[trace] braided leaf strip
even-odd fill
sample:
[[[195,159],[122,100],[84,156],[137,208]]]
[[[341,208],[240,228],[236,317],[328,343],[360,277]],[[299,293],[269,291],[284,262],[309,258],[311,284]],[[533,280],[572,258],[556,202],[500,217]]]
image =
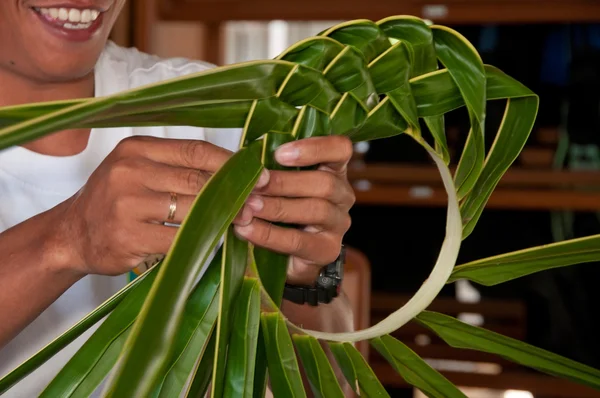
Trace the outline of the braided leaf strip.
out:
[[[356,141],[378,139],[404,133],[408,134],[429,150],[419,126],[419,119],[423,118],[433,134],[436,150],[430,152],[446,161],[447,147],[440,131],[442,114],[465,105],[470,113],[472,127],[454,178],[460,203],[464,238],[472,231],[485,204],[498,181],[519,153],[531,130],[538,106],[538,97],[525,87],[495,68],[483,65],[473,46],[458,33],[446,27],[429,26],[417,18],[397,15],[375,23],[367,20],[350,21],[295,44],[274,60],[249,62],[218,68],[103,98],[7,108],[0,112],[0,120],[24,120],[0,130],[0,144],[8,146],[24,139],[32,139],[66,127],[107,127],[126,124],[138,126],[187,124],[208,127],[244,127],[242,147],[257,139],[263,139],[263,163],[268,167],[277,167],[271,156],[277,146],[290,140],[318,135],[344,134]],[[486,99],[509,98],[504,120],[487,159],[481,154]],[[284,267],[271,267],[280,270],[280,274],[266,280],[262,271],[263,284],[276,303],[280,300]],[[434,57],[444,65],[445,69],[438,69]]]
[[[0,114],[0,149],[68,127],[93,127],[179,125],[225,128],[245,127],[246,133],[243,146],[269,132],[292,134],[296,120],[302,111],[313,117],[324,112],[329,118],[328,134],[345,134],[355,141],[380,139],[404,133],[420,139],[419,118],[425,122],[434,138],[436,151],[448,165],[449,159],[443,123],[445,113],[466,105],[472,124],[467,142],[454,177],[460,199],[465,238],[471,233],[490,194],[505,171],[514,161],[528,138],[536,116],[539,99],[532,91],[494,67],[484,65],[472,45],[457,32],[442,26],[428,26],[420,19],[409,16],[394,16],[375,23],[365,20],[347,22],[295,44],[274,60],[254,61],[221,67],[103,98],[76,100],[2,108]],[[485,100],[509,99],[503,124],[487,157],[483,153],[483,122],[485,118]],[[446,67],[437,70],[437,59]]]

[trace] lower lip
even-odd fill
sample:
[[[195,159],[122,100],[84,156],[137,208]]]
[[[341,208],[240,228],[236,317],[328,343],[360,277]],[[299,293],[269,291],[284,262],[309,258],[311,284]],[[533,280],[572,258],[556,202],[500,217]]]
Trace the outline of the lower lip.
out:
[[[82,42],[90,40],[99,29],[101,27],[104,13],[100,13],[97,19],[91,23],[90,27],[83,29],[69,29],[64,27],[63,25],[66,21],[58,21],[50,18],[32,9],[31,11],[37,16],[51,33],[65,40],[76,42]]]

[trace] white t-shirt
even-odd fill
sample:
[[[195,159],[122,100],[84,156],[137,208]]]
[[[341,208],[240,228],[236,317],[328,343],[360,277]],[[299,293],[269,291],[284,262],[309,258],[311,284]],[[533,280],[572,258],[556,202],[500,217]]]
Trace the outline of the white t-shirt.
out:
[[[77,155],[65,157],[56,157],[38,154],[21,147],[13,147],[0,152],[0,232],[53,207],[72,196],[84,185],[91,174],[122,139],[134,135],[149,135],[157,137],[194,139],[205,140],[233,151],[237,149],[241,133],[240,129],[206,129],[185,127],[158,127],[93,129],[86,149]],[[0,376],[3,376],[34,354],[123,287],[128,283],[128,275],[114,277],[90,275],[76,283],[0,351]],[[96,96],[105,96],[143,85],[208,69],[213,65],[181,58],[173,59],[163,59],[139,52],[135,49],[125,49],[109,41],[97,64],[95,78]],[[96,328],[93,328],[51,359],[6,393],[3,397],[30,398],[37,396],[46,386]]]

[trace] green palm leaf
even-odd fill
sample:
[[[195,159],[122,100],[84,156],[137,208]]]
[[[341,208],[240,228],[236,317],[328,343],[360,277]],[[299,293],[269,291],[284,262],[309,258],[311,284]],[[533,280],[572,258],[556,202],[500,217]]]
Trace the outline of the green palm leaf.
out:
[[[346,379],[353,389],[359,396],[371,398],[380,397],[390,397],[384,387],[378,379],[369,365],[356,348],[351,343],[329,343],[332,352]]]
[[[41,394],[42,398],[61,396],[61,397],[80,396],[74,393],[81,383],[87,380],[86,384],[92,393],[107,375],[99,372],[91,372],[98,366],[107,371],[111,369],[117,359],[120,352],[115,350],[113,345],[118,340],[122,347],[123,341],[122,335],[130,333],[130,328],[138,315],[143,303],[155,280],[157,273],[152,273],[139,284],[108,317],[61,370]],[[100,361],[110,366],[100,365]]]
[[[198,358],[205,351],[214,328],[218,314],[218,299],[221,288],[221,276],[223,252],[222,247],[217,253],[203,276],[192,292],[186,304],[180,329],[174,342],[170,361],[162,381],[157,388],[155,396],[164,397],[179,396],[184,388],[188,378],[194,369]]]
[[[314,331],[304,331],[286,321],[280,309],[289,256],[249,246],[233,236],[231,225],[263,169],[282,169],[274,160],[274,150],[283,143],[304,138],[334,134],[345,135],[355,142],[408,134],[430,154],[441,173],[449,197],[447,235],[434,271],[406,308],[401,309],[402,323],[392,316],[369,330],[371,342],[406,380],[430,396],[461,396],[460,392],[401,343],[381,331],[400,326],[414,316],[452,345],[491,352],[545,372],[599,388],[598,371],[526,344],[473,327],[436,313],[422,312],[447,280],[465,278],[491,285],[544,269],[596,260],[592,237],[476,261],[453,269],[460,244],[473,231],[487,201],[501,178],[517,157],[531,133],[540,101],[533,92],[495,67],[484,64],[474,48],[459,32],[409,16],[394,16],[377,22],[359,20],[342,23],[293,45],[276,59],[247,62],[213,69],[105,97],[0,108],[0,150],[67,128],[172,125],[244,129],[238,152],[214,175],[196,200],[164,262],[151,278],[156,278],[143,303],[134,296],[145,277],[140,278],[0,381],[0,392],[6,391],[97,321],[114,312],[51,384],[48,390],[82,396],[93,390],[108,371],[113,371],[105,392],[107,396],[177,396],[185,390],[186,397],[203,397],[212,381],[213,395],[263,396],[268,372],[275,396],[306,396],[288,327],[292,327],[303,366],[316,395],[339,396],[341,391]],[[347,339],[358,334],[324,335],[349,385],[363,396],[389,396],[366,361]],[[451,162],[445,134],[444,115],[465,106],[472,126],[453,177],[446,166]],[[485,154],[484,127],[487,100],[507,100],[505,115],[489,153]],[[219,275],[210,267],[197,286],[210,282],[210,289],[194,290],[198,277],[222,238],[226,242]],[[435,149],[431,148],[420,129],[423,121],[432,134]]]
[[[437,57],[433,40],[433,34],[431,30],[424,21],[418,18],[407,16],[393,17],[387,18],[378,22],[379,25],[386,34],[408,44],[411,57],[410,79],[432,72],[438,69]],[[434,138],[436,151],[448,165],[450,161],[450,157],[445,134],[444,118],[442,114],[434,116],[428,116],[423,118]],[[417,103],[416,94],[412,91]],[[413,86],[410,90],[414,90]]]
[[[306,373],[312,390],[316,398],[344,397],[344,394],[326,355],[319,341],[312,336],[294,335],[293,340]]]
[[[414,352],[400,341],[388,335],[386,335],[369,341],[375,348],[407,382],[416,387],[431,398],[467,398],[461,391],[442,375],[430,366]]]
[[[475,350],[495,354],[516,363],[524,365],[552,375],[564,378],[600,390],[600,371],[564,357],[482,328],[467,324],[449,316],[433,312],[425,311],[417,317],[417,321],[433,331],[452,347]]]
[[[88,330],[112,311],[133,291],[140,289],[144,289],[143,282],[150,278],[153,280],[160,265],[159,263],[155,267],[145,273],[116,293],[97,308],[81,320],[71,328],[56,338],[49,344],[19,366],[0,379],[0,394],[3,394],[28,375]]]
[[[462,199],[470,192],[480,175],[483,166],[485,154],[484,139],[484,128],[486,95],[486,79],[483,62],[475,49],[464,37],[454,30],[441,26],[432,26],[435,47],[438,58],[454,80],[462,95],[469,115],[471,127],[455,176],[458,198]]]
[[[236,237],[231,226],[225,235],[224,242],[224,248],[223,265],[221,271],[221,284],[219,300],[219,316],[217,322],[215,359],[213,372],[211,397],[217,398],[222,396],[224,389],[224,379],[226,366],[228,359],[228,346],[232,325],[235,305],[234,303],[237,298],[244,279],[244,274],[247,265],[248,243],[243,241]]]
[[[600,234],[591,236],[563,241],[516,251],[470,262],[456,267],[448,281],[453,282],[459,279],[467,279],[486,286],[491,286],[519,278],[523,276],[554,268],[599,261],[600,257]]]
[[[229,351],[236,354],[228,362],[224,382],[224,395],[229,397],[252,398],[254,389],[254,372],[260,322],[260,285],[257,279],[245,277],[235,308],[235,317],[232,326],[232,334],[229,344]]]
[[[271,386],[274,396],[290,397],[306,397],[296,356],[290,335],[284,320],[280,313],[263,313],[261,316],[261,327],[264,337],[266,353],[268,361],[268,371]]]
[[[214,361],[214,356],[216,341],[216,334],[212,333],[205,350],[199,360],[193,374],[192,380],[186,392],[185,397],[188,398],[205,398],[207,393],[212,376],[213,365]]]
[[[156,280],[133,330],[128,343],[122,355],[122,361],[117,368],[107,392],[109,396],[148,396],[165,370],[168,358],[172,351],[172,342],[179,327],[187,296],[202,267],[206,262],[223,234],[238,212],[257,181],[263,168],[257,153],[261,146],[253,145],[238,152],[209,180],[196,200],[192,209],[179,230],[172,249],[165,259]],[[232,178],[235,172],[237,178]]]

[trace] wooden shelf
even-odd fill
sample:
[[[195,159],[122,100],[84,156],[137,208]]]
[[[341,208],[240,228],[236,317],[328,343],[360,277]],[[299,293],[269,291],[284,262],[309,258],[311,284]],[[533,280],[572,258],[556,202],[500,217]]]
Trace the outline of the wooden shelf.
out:
[[[342,20],[366,18],[376,20],[394,15],[408,14],[430,19],[441,24],[532,23],[595,22],[600,20],[600,2],[593,0],[451,0],[434,1],[414,0],[378,0],[374,1],[352,0],[307,0],[301,1],[259,0],[160,0],[160,11],[161,19],[212,22],[218,22],[240,20]]]
[[[600,210],[600,172],[591,171],[586,172],[539,170],[527,170],[513,167],[504,176],[491,196],[486,208],[524,210],[565,210],[596,211]],[[357,162],[349,167],[349,177],[354,187],[358,204],[433,207],[446,207],[447,197],[438,172],[434,167],[384,164],[364,164]]]

